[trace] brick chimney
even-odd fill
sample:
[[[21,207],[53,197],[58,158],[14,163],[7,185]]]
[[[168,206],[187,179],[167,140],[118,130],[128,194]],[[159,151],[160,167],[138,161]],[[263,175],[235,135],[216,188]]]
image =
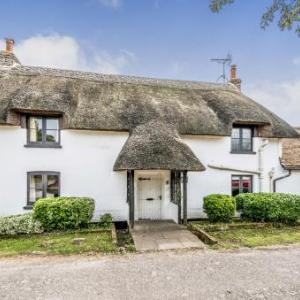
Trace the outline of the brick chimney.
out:
[[[233,84],[240,90],[241,90],[241,81],[242,83],[241,79],[237,78],[237,66],[235,65],[231,65],[230,74],[230,80],[229,82]]]
[[[6,38],[6,51],[10,53],[13,53],[13,49],[15,41],[14,40],[10,38]]]

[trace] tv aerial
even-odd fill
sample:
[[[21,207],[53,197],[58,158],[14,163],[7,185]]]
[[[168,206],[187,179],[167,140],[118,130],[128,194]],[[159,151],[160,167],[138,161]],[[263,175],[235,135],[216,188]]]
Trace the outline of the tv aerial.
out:
[[[215,62],[219,64],[222,64],[222,74],[218,77],[217,82],[221,79],[223,79],[223,83],[225,83],[227,82],[226,71],[226,65],[230,66],[230,65],[232,61],[232,57],[230,53],[228,53],[226,58],[215,58],[209,59],[212,61],[210,62]]]

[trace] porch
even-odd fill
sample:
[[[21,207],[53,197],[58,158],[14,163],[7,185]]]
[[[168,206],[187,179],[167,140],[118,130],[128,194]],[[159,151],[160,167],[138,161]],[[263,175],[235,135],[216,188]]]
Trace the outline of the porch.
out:
[[[127,172],[127,200],[129,208],[129,219],[130,227],[134,228],[136,222],[145,221],[153,221],[172,220],[174,223],[186,225],[187,221],[187,171],[182,171],[148,170],[137,171],[132,170]]]

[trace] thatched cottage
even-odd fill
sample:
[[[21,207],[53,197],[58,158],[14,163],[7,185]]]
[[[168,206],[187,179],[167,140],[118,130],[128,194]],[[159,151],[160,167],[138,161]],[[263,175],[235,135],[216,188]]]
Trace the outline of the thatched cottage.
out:
[[[0,113],[1,161],[0,216],[21,213],[31,209],[35,201],[40,197],[61,195],[90,196],[96,200],[96,215],[110,213],[118,220],[129,220],[132,224],[139,219],[172,219],[177,222],[203,216],[202,201],[204,196],[213,193],[237,194],[242,192],[275,191],[300,193],[300,185],[289,184],[293,172],[300,167],[292,168],[282,158],[282,139],[287,138],[293,141],[299,135],[290,125],[268,110],[240,92],[235,66],[231,71],[231,83],[221,84],[155,79],[81,72],[26,66],[22,66],[13,52],[13,40],[7,40],[6,50],[0,52]]]

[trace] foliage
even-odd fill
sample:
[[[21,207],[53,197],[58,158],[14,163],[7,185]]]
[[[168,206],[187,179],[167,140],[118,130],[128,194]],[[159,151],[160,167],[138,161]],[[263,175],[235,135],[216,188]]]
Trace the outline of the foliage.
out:
[[[300,217],[300,196],[290,194],[276,193],[247,193],[236,196],[237,203],[242,212],[241,216],[242,218],[254,221],[278,222],[287,223],[295,223]]]
[[[105,214],[101,216],[100,219],[100,226],[103,228],[110,228],[112,224],[113,220],[112,215],[110,214]]]
[[[33,220],[32,213],[26,213],[28,214],[19,215],[4,217],[0,217],[0,235],[7,235],[28,234],[39,233],[43,232],[43,229],[40,222],[36,221]]]
[[[235,196],[236,202],[236,208],[239,212],[240,211],[243,209],[244,199],[249,197],[253,197],[249,195],[246,194],[248,193],[242,193],[240,194],[239,194]],[[249,194],[253,195],[252,193]]]
[[[75,229],[86,227],[90,221],[92,217],[94,212],[95,206],[94,200],[90,198],[76,197],[59,197],[57,198],[47,198],[39,199],[34,205],[34,219],[40,221],[46,231],[58,230]]]
[[[204,201],[203,208],[207,215],[209,220],[212,222],[230,222],[234,216],[236,206],[235,199],[229,195],[213,194],[205,197],[204,196]]]
[[[300,38],[300,0],[272,0],[271,4],[266,10],[261,19],[261,28],[265,29],[268,26],[273,22],[277,14],[279,15],[278,25],[281,30],[292,30],[295,26],[295,31]],[[213,12],[219,12],[225,5],[234,3],[235,0],[211,0],[210,7]]]

